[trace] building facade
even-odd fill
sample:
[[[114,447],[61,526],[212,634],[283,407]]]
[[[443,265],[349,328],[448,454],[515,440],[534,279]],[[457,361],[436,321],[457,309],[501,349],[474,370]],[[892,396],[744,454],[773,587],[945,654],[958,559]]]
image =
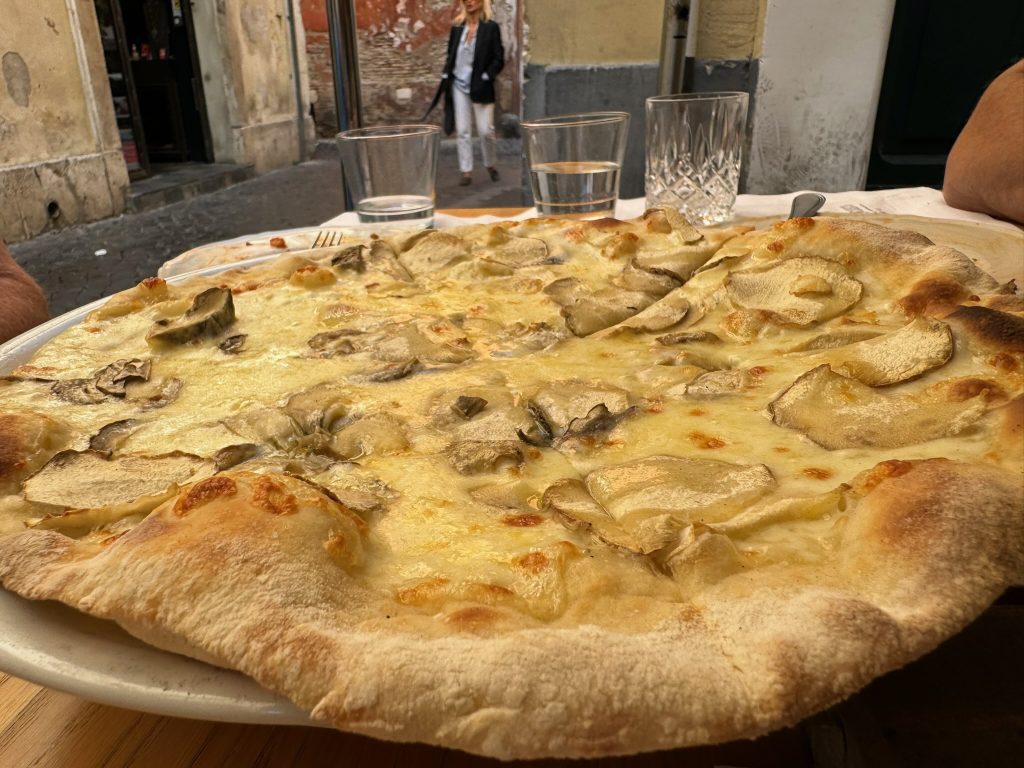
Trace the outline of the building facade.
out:
[[[298,0],[220,0],[215,3],[190,3],[185,0],[33,0],[0,0],[0,237],[10,242],[30,238],[48,230],[114,215],[124,211],[130,182],[181,163],[212,162],[254,166],[257,173],[296,162],[308,156],[313,138],[303,27],[297,13]]]

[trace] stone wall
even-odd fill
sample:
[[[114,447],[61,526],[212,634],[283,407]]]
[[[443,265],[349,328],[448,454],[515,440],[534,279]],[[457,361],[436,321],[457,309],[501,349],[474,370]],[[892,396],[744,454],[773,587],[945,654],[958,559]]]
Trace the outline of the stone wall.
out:
[[[0,238],[11,242],[27,239],[50,229],[111,216],[124,210],[128,179],[117,132],[94,8],[90,0],[33,0],[32,4],[13,0],[0,0],[0,153]]]

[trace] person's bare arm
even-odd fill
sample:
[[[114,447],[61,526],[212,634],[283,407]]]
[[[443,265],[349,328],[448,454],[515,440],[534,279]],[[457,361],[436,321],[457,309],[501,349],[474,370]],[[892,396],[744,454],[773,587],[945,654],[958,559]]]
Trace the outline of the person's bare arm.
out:
[[[986,90],[953,147],[947,160],[943,189],[944,198],[949,206],[981,212],[1024,224],[1024,60],[1009,68],[993,81]]]
[[[4,243],[0,240],[0,342],[5,341],[46,321],[49,317],[46,300],[39,286],[14,260]]]

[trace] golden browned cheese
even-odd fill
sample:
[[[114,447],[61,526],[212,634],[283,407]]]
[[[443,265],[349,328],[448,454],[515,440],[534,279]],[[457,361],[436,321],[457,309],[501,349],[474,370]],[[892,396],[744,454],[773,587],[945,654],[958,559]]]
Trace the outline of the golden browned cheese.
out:
[[[615,754],[748,737],[794,722],[934,647],[1024,575],[1022,309],[1011,293],[957,252],[912,234],[831,218],[787,220],[766,231],[696,230],[673,211],[654,210],[633,221],[527,220],[344,242],[344,246],[173,284],[151,280],[113,299],[0,381],[0,520],[0,577],[7,588],[114,619],[147,642],[242,671],[337,727],[389,738],[421,740],[503,758]]]

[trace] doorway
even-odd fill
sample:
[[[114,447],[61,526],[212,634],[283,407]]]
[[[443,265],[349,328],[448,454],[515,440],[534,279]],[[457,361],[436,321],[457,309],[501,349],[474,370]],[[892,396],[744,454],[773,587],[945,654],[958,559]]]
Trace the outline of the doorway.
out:
[[[213,162],[212,144],[196,46],[191,7],[189,0],[94,0],[100,27],[115,113],[126,163],[132,180],[143,178],[169,164]]]

